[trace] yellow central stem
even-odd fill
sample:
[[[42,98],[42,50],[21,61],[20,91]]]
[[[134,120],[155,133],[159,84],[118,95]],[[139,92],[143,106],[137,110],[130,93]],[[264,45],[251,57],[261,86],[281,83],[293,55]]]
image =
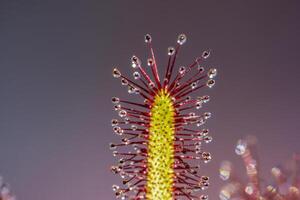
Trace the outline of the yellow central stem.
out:
[[[147,162],[147,166],[148,170],[147,172],[146,195],[146,200],[172,200],[173,196],[174,160],[174,147],[175,131],[174,108],[172,100],[168,93],[163,90],[162,89],[155,97],[153,105],[151,109],[151,113],[149,133],[148,153]]]

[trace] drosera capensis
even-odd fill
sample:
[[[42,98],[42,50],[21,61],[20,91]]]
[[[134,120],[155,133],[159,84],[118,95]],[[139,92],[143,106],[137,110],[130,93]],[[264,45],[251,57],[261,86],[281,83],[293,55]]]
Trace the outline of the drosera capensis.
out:
[[[215,84],[214,78],[217,74],[216,68],[210,68],[206,73],[202,63],[210,57],[210,51],[206,50],[188,66],[181,66],[175,71],[176,59],[180,49],[187,39],[186,34],[179,34],[176,47],[168,47],[168,61],[164,74],[160,77],[152,46],[152,37],[147,33],[144,38],[150,52],[150,57],[147,61],[147,68],[143,66],[141,61],[135,54],[130,59],[133,70],[133,80],[123,75],[117,67],[112,70],[113,77],[120,79],[122,85],[128,87],[128,93],[140,96],[140,101],[126,100],[116,97],[112,97],[112,103],[120,118],[111,120],[114,132],[121,137],[121,143],[111,143],[110,147],[113,151],[113,155],[119,158],[118,164],[111,167],[112,172],[120,175],[123,180],[123,186],[112,185],[117,198],[123,199],[140,200],[144,199],[151,200],[177,200],[181,199],[196,200],[205,200],[209,197],[201,192],[209,186],[209,177],[200,174],[200,161],[206,163],[210,161],[212,157],[209,152],[203,151],[202,144],[211,142],[212,138],[209,134],[209,130],[201,127],[211,116],[211,112],[195,113],[211,98],[207,95],[191,97],[191,94],[205,87],[212,88]]]

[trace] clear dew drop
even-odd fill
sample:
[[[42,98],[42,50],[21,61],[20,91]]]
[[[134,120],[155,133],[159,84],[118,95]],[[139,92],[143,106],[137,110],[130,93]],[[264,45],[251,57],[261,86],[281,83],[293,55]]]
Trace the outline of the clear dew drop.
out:
[[[187,38],[185,34],[181,34],[178,36],[177,43],[180,45],[182,45],[186,42]]]
[[[112,101],[113,104],[118,104],[120,101],[121,100],[117,97],[112,97],[111,101]]]
[[[152,58],[148,58],[150,59],[147,59],[147,65],[151,67],[152,65],[153,67],[153,63],[154,63]]]
[[[208,188],[209,184],[208,182],[201,182],[201,190],[206,190]]]
[[[238,155],[242,155],[246,152],[247,148],[247,142],[243,140],[238,140],[235,150],[235,153]]]
[[[127,112],[124,110],[120,110],[119,112],[119,116],[122,117],[126,117],[127,116]]]
[[[186,70],[185,66],[181,66],[179,69],[179,73],[180,75],[184,75],[186,71]]]
[[[207,81],[207,85],[210,89],[211,88],[215,85],[215,80],[211,79]]]
[[[128,86],[128,93],[131,94],[135,93],[135,88],[131,86]]]
[[[192,112],[190,112],[189,114],[189,118],[190,117],[192,118],[196,116],[196,113]]]
[[[125,161],[122,157],[121,160],[120,158],[118,162],[121,164],[124,164],[125,162]]]
[[[119,123],[117,119],[112,119],[111,122],[112,127],[113,126],[117,126]]]
[[[208,182],[209,181],[209,177],[207,176],[201,176],[201,181]]]
[[[118,78],[122,77],[121,76],[121,72],[116,68],[114,68],[112,73],[113,75],[113,77]]]
[[[138,64],[136,63],[131,63],[131,67],[133,68],[137,68],[138,66]]]
[[[191,100],[192,99],[191,96],[187,96],[185,99],[186,102]]]
[[[200,200],[208,200],[208,195],[201,195],[200,198]]]
[[[140,59],[136,56],[134,54],[131,58],[131,64],[132,68],[135,68],[139,66],[140,65],[141,65]]]
[[[197,70],[201,73],[205,71],[204,67],[203,67],[199,65],[197,68]]]
[[[137,64],[136,63],[132,63],[131,66],[132,68],[136,68],[137,66]]]
[[[128,145],[129,143],[130,142],[128,138],[124,138],[121,140],[124,144]]]
[[[127,117],[124,118],[125,124],[129,124],[129,118]]]
[[[190,83],[192,84],[190,85],[192,89],[195,89],[197,86],[198,85],[197,82],[192,82],[194,83]]]
[[[196,101],[195,105],[196,107],[196,109],[200,109],[202,106],[202,101],[198,101],[200,100]]]
[[[205,124],[205,120],[202,118],[201,118],[197,121],[196,126],[198,127],[203,126],[201,125]]]
[[[110,149],[114,150],[114,148],[115,150],[117,146],[113,143],[110,143],[109,145]]]
[[[126,79],[122,78],[121,80],[121,84],[124,85],[128,85],[128,81]]]
[[[136,80],[141,78],[141,76],[139,72],[135,71],[134,73],[133,71],[133,76],[135,80],[136,78]]]
[[[203,114],[204,118],[204,119],[208,119],[211,118],[212,114],[210,112],[206,112]]]
[[[169,47],[168,50],[168,55],[171,56],[175,54],[175,48],[173,47]]]
[[[205,103],[209,102],[210,98],[208,95],[203,95],[205,96],[198,97],[197,99],[202,102]]]
[[[210,55],[210,51],[204,51],[202,54],[202,58],[205,59],[207,59]]]
[[[117,191],[120,187],[117,185],[112,185],[112,187],[113,191]]]
[[[113,129],[114,132],[118,135],[122,135],[123,134],[123,130],[119,127],[118,126],[114,126]]]
[[[134,55],[131,57],[131,62],[135,62],[134,63],[138,62],[138,57]]]
[[[116,133],[116,134],[121,136],[122,134],[123,136],[124,130],[120,128]]]
[[[206,163],[210,162],[212,158],[210,153],[208,152],[203,152],[202,154],[202,158],[204,162],[205,163]]]
[[[200,133],[201,136],[205,136],[209,134],[209,129],[203,129]]]
[[[201,150],[201,146],[197,146],[196,148],[195,146],[195,153],[197,154],[201,154],[202,153]]]
[[[146,34],[144,37],[145,42],[147,43],[151,43],[152,39],[151,35],[150,34]]]
[[[137,126],[135,125],[131,125],[131,130],[136,131],[137,130]]]
[[[114,110],[120,110],[121,109],[121,105],[119,104],[117,104],[114,106]]]
[[[216,77],[217,73],[217,69],[213,68],[209,70],[207,74],[210,79],[211,77],[211,79],[215,77]]]
[[[213,138],[210,136],[206,136],[202,139],[206,142],[205,143],[209,144],[208,143],[212,142]]]

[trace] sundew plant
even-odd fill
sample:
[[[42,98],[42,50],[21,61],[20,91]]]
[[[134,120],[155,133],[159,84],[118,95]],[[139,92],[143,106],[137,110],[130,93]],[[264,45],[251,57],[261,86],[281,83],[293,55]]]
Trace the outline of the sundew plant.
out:
[[[186,34],[179,34],[176,47],[168,47],[168,60],[164,73],[160,76],[152,45],[152,38],[148,33],[144,38],[150,52],[145,67],[137,56],[133,55],[130,60],[133,71],[133,79],[126,77],[118,68],[114,68],[112,73],[115,78],[120,79],[122,85],[128,88],[128,93],[138,96],[127,100],[116,97],[111,98],[120,119],[111,119],[114,132],[121,137],[121,143],[111,143],[110,147],[113,151],[113,155],[119,158],[118,164],[111,167],[111,172],[121,175],[123,186],[113,185],[116,198],[138,200],[144,199],[151,200],[177,200],[181,199],[198,200],[205,200],[209,198],[201,192],[209,186],[209,177],[200,173],[200,162],[208,163],[211,159],[211,154],[203,150],[202,143],[208,143],[212,141],[209,130],[201,127],[212,114],[208,112],[201,113],[195,112],[211,99],[207,95],[191,97],[191,94],[197,92],[204,87],[211,88],[215,85],[216,68],[212,68],[205,71],[204,62],[210,55],[210,51],[206,50],[189,65],[176,67],[176,59],[182,46],[187,41]]]

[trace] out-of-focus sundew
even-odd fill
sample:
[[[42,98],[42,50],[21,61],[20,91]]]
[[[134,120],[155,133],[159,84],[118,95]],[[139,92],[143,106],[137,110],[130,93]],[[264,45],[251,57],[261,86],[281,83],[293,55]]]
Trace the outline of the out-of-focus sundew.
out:
[[[240,156],[243,160],[246,170],[246,175],[248,179],[248,183],[245,183],[238,178],[234,172],[232,164],[228,161],[222,162],[219,172],[220,172],[220,178],[228,182],[221,190],[219,195],[221,200],[234,200],[238,199],[245,200],[300,200],[300,176],[299,172],[300,168],[300,157],[298,154],[294,154],[291,160],[283,167],[273,167],[271,170],[272,180],[272,184],[270,184],[261,177],[259,171],[258,162],[254,155],[256,141],[255,137],[251,136],[246,139],[242,139],[238,141],[235,150],[236,154]]]
[[[194,92],[206,87],[211,88],[216,83],[213,79],[217,74],[217,70],[212,68],[205,72],[204,67],[204,62],[210,55],[210,51],[205,51],[188,66],[180,66],[175,72],[175,65],[179,50],[187,39],[185,34],[179,34],[176,47],[168,47],[168,61],[164,76],[159,75],[153,49],[151,36],[147,34],[144,39],[149,49],[150,55],[147,61],[147,69],[142,63],[140,59],[135,55],[130,58],[131,65],[134,70],[132,80],[123,75],[117,68],[113,68],[113,76],[121,80],[121,84],[128,88],[128,93],[137,95],[141,97],[140,101],[126,100],[116,97],[111,98],[120,119],[113,119],[112,124],[114,132],[122,137],[121,143],[111,143],[110,148],[114,150],[112,155],[120,157],[118,164],[111,167],[112,172],[120,175],[123,180],[123,186],[112,185],[117,198],[137,200],[145,199],[150,200],[177,200],[181,199],[196,200],[205,200],[209,198],[201,192],[209,186],[209,178],[200,174],[199,162],[190,162],[196,159],[205,163],[211,161],[211,154],[202,150],[202,143],[208,143],[212,141],[212,137],[208,135],[210,130],[201,127],[212,114],[208,112],[197,114],[195,111],[201,108],[203,104],[209,101],[209,96],[189,96]]]
[[[3,182],[3,179],[0,175],[0,200],[16,200],[16,197],[12,194],[8,185],[9,184],[7,184]]]

